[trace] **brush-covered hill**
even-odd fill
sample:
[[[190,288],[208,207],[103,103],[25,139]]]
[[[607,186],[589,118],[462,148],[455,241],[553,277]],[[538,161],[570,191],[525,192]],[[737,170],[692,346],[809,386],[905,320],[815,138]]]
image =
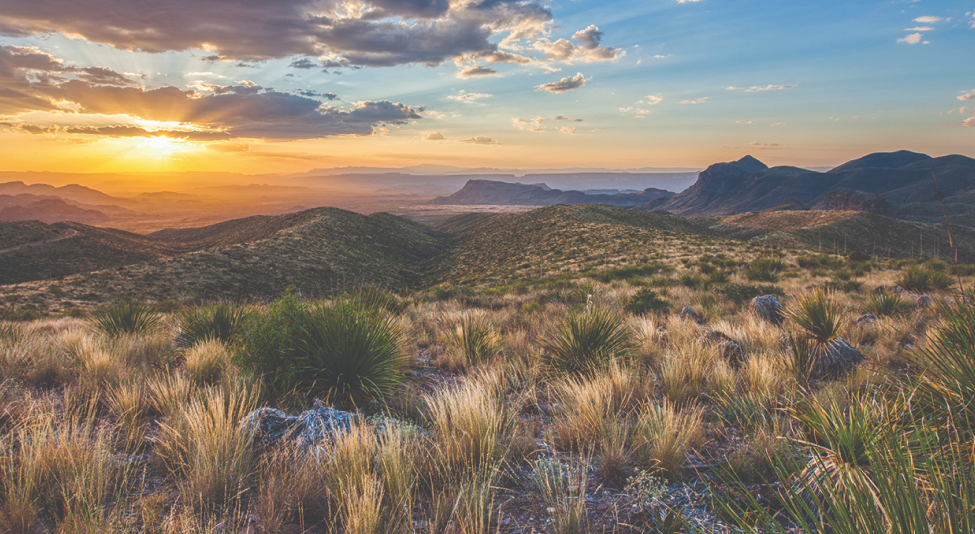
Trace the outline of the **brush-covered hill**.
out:
[[[943,218],[937,192],[939,187],[951,222],[975,225],[975,159],[957,155],[934,158],[927,155],[905,151],[871,154],[822,173],[794,167],[769,167],[749,155],[735,162],[713,164],[702,172],[694,185],[677,195],[652,201],[634,208],[638,210],[663,210],[687,216],[721,216],[766,210],[789,200],[794,200],[811,209],[819,209],[872,212],[897,218],[936,223]]]
[[[17,221],[19,222],[5,223],[0,224],[0,250],[3,250],[36,242],[40,242],[57,237],[63,233],[53,226],[37,221]]]
[[[673,195],[673,192],[654,188],[649,188],[637,193],[593,194],[581,191],[552,189],[543,184],[526,184],[478,179],[468,181],[462,189],[446,197],[437,197],[431,203],[437,205],[512,205],[545,206],[560,204],[570,205],[583,204],[605,204],[614,206],[633,207],[656,199]]]
[[[166,240],[153,236],[137,236],[143,240],[142,259],[52,280],[37,281],[0,287],[0,292],[22,295],[57,295],[60,301],[110,300],[125,295],[135,295],[150,300],[200,301],[217,299],[246,300],[276,297],[292,285],[307,294],[317,294],[353,285],[372,284],[398,289],[428,286],[441,275],[443,264],[437,261],[449,248],[454,240],[450,235],[396,216],[380,213],[367,216],[333,208],[316,208],[302,213],[260,219],[253,217],[202,228],[162,233]],[[80,249],[70,242],[87,237],[91,229],[76,225],[65,225],[77,229],[79,235],[52,244],[67,247],[74,246],[92,262],[92,249]],[[184,251],[208,242],[229,243],[191,252]],[[105,251],[95,255],[109,257],[119,255],[114,251]]]
[[[949,236],[944,226],[897,219],[873,213],[853,211],[797,210],[751,212],[707,220],[707,226],[718,234],[731,238],[758,241],[778,245],[832,253],[861,252],[870,255],[898,258],[925,256],[951,260]],[[975,229],[951,224],[951,237],[958,250],[958,261],[968,263],[975,261]]]
[[[520,214],[466,214],[443,221],[437,225],[438,229],[457,235],[461,241],[451,254],[452,267],[443,279],[446,283],[485,285],[516,282],[522,280],[535,280],[608,268],[646,265],[669,251],[711,240],[715,234],[705,227],[682,217],[660,212],[645,213],[606,205],[559,205],[541,208]]]

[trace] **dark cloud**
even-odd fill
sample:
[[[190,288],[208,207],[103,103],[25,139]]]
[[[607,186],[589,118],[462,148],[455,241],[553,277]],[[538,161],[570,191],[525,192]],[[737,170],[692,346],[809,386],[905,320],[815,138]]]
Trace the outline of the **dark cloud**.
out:
[[[236,138],[295,139],[319,138],[337,135],[371,135],[375,126],[400,124],[420,119],[423,108],[385,101],[355,103],[352,109],[344,110],[310,97],[278,92],[248,81],[226,86],[197,82],[188,91],[170,85],[157,88],[99,83],[118,81],[125,78],[107,69],[70,67],[49,55],[33,49],[6,46],[0,48],[0,113],[16,113],[62,109],[76,114],[131,115],[147,120],[193,124],[200,130],[191,132],[176,131],[153,135],[169,135],[205,140]],[[129,126],[75,127],[65,130],[69,133],[121,136],[147,135],[146,131]],[[330,101],[338,98],[333,92],[316,95]]]
[[[491,68],[475,65],[466,68],[459,72],[458,76],[462,78],[474,77],[475,76],[485,76],[496,75],[497,71]]]
[[[150,131],[139,127],[122,125],[115,126],[95,127],[90,126],[80,127],[70,127],[63,129],[65,133],[115,137],[161,137],[180,138],[195,141],[212,141],[230,139],[230,134],[226,132],[219,132],[171,130],[162,130]]]
[[[588,81],[581,73],[577,73],[575,76],[563,78],[557,82],[552,82],[535,86],[535,91],[540,91],[556,93],[561,93],[581,87]]]
[[[289,66],[293,68],[300,69],[308,69],[317,68],[319,65],[307,58],[299,58],[292,60]]]
[[[446,140],[446,138],[439,132],[431,132],[424,138],[425,140],[434,141],[439,141]]]
[[[318,97],[326,99],[330,101],[335,100],[340,98],[334,93],[330,92],[326,93],[322,93],[317,91],[308,89],[309,90],[297,90],[293,93],[306,97],[313,98]]]
[[[355,65],[382,66],[415,63],[434,65],[467,54],[495,52],[499,47],[489,39],[497,33],[506,34],[505,40],[538,36],[553,19],[550,10],[532,0],[497,0],[451,3],[447,0],[372,0],[357,10],[338,0],[280,0],[273,2],[226,0],[170,0],[164,3],[134,2],[130,0],[48,0],[44,2],[7,2],[0,14],[0,34],[20,36],[56,33],[79,35],[90,41],[105,43],[120,49],[159,52],[204,49],[214,51],[202,59],[209,61],[244,60],[253,61],[297,56],[342,58]]]

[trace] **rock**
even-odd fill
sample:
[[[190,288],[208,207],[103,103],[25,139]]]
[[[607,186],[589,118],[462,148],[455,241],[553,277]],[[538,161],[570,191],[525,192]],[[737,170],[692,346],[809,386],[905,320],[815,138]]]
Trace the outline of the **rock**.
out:
[[[774,295],[762,295],[754,298],[751,302],[750,307],[751,311],[767,322],[778,325],[782,324],[784,317],[782,306]]]
[[[690,306],[684,306],[681,311],[679,315],[681,319],[692,320],[698,324],[703,324],[704,321],[702,319]]]
[[[240,423],[242,427],[254,428],[257,438],[265,445],[272,446],[283,440],[294,443],[302,447],[309,447],[331,438],[336,432],[349,430],[354,422],[358,420],[359,415],[327,407],[316,399],[312,408],[296,416],[292,416],[274,408],[266,407],[255,410],[244,417]]]
[[[855,320],[854,323],[858,326],[862,327],[870,325],[876,322],[877,320],[873,314],[865,313]]]
[[[934,303],[933,299],[929,296],[925,295],[919,295],[916,300],[918,306],[922,308],[927,308],[933,305]]]
[[[699,342],[703,345],[711,347],[716,347],[723,358],[731,364],[734,368],[738,368],[746,358],[746,354],[742,346],[737,342],[722,332],[715,330],[708,330],[699,338]]]
[[[835,338],[833,341],[819,345],[813,348],[814,362],[810,377],[816,379],[841,377],[847,373],[864,359],[863,355],[842,338]]]

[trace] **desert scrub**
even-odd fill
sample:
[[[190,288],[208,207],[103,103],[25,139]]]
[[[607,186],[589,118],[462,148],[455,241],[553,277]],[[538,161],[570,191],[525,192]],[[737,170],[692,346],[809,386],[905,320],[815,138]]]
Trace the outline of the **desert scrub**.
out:
[[[155,313],[141,302],[130,299],[118,301],[118,302],[94,314],[90,319],[90,324],[97,330],[111,337],[117,337],[126,334],[144,334],[149,333],[161,326],[161,316]]]
[[[948,289],[953,283],[952,275],[942,270],[936,270],[915,266],[911,266],[904,270],[900,278],[898,279],[897,284],[907,290],[919,293],[924,293],[932,291],[939,291]]]
[[[654,290],[647,288],[642,288],[628,300],[625,306],[625,312],[635,315],[642,315],[665,312],[671,308],[671,303],[662,297]]]
[[[864,313],[868,313],[878,317],[895,317],[909,314],[913,307],[911,303],[906,299],[895,293],[883,293],[878,295],[871,295],[864,304],[862,309]]]
[[[838,335],[845,323],[844,312],[831,293],[818,289],[810,293],[799,297],[791,307],[786,311],[786,315],[800,331],[790,342],[793,362],[797,364],[792,369],[797,372],[808,373],[808,378],[819,378],[841,375],[863,360],[863,356],[845,340]],[[806,378],[799,381],[806,382]]]
[[[180,318],[180,330],[176,340],[179,346],[190,347],[200,342],[213,339],[226,343],[232,342],[239,333],[246,319],[246,308],[230,303],[218,303],[213,305],[187,310]]]
[[[342,299],[329,303],[307,305],[291,292],[272,304],[265,314],[256,316],[250,321],[241,346],[237,352],[236,359],[243,369],[255,371],[281,391],[297,390],[335,401],[359,401],[382,398],[403,386],[412,361],[404,350],[405,336],[397,321],[386,313],[353,300]]]
[[[500,350],[499,336],[485,315],[469,311],[461,314],[459,318],[452,320],[446,318],[442,321],[446,326],[444,333],[445,354],[441,360],[441,364],[451,371],[463,371],[472,366],[481,364],[493,358],[499,354]]]
[[[551,458],[540,456],[531,462],[531,479],[551,511],[552,523],[552,531],[557,534],[580,534],[589,532],[589,524],[585,501],[587,480],[586,462],[581,466],[570,466],[556,455]]]
[[[543,350],[542,355],[543,362],[551,368],[558,371],[580,373],[597,370],[615,359],[626,357],[634,347],[631,332],[620,316],[608,309],[594,306],[584,311],[567,314],[551,337],[542,343]]]
[[[230,355],[222,342],[216,338],[208,338],[188,349],[185,354],[187,374],[194,383],[201,386],[218,382],[230,364]]]
[[[746,272],[746,277],[752,281],[775,282],[779,281],[779,273],[785,269],[785,264],[780,260],[772,258],[761,258],[753,261]]]
[[[679,477],[681,468],[686,460],[687,454],[692,448],[701,446],[704,440],[703,421],[703,411],[698,408],[679,409],[666,400],[660,403],[648,403],[643,407],[638,415],[633,441],[638,456],[644,468],[652,470],[665,478],[673,480]]]

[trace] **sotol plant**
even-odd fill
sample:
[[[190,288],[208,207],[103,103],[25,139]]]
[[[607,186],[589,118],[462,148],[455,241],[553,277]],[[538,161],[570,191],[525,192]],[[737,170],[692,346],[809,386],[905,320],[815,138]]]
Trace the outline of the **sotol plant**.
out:
[[[819,378],[827,376],[838,376],[863,360],[863,356],[845,340],[838,335],[844,324],[843,311],[830,294],[820,288],[813,292],[797,299],[795,303],[785,314],[799,328],[801,336],[809,341],[808,347],[802,347],[810,352],[803,357],[808,360],[809,378]],[[794,351],[800,346],[793,346]]]
[[[605,366],[612,360],[626,356],[633,347],[631,331],[618,315],[609,310],[598,307],[593,307],[588,310],[567,315],[551,338],[543,343],[543,358],[548,365],[557,370],[571,372],[587,372]]]
[[[177,342],[180,346],[189,347],[206,340],[216,339],[226,344],[230,343],[239,333],[246,318],[246,312],[245,307],[229,303],[219,303],[213,305],[192,309],[183,314],[180,321],[180,332],[177,338]]]
[[[127,334],[143,334],[153,331],[161,325],[161,318],[158,314],[154,313],[141,302],[133,300],[121,300],[113,305],[94,314],[90,322],[96,329],[110,336],[115,337]]]

